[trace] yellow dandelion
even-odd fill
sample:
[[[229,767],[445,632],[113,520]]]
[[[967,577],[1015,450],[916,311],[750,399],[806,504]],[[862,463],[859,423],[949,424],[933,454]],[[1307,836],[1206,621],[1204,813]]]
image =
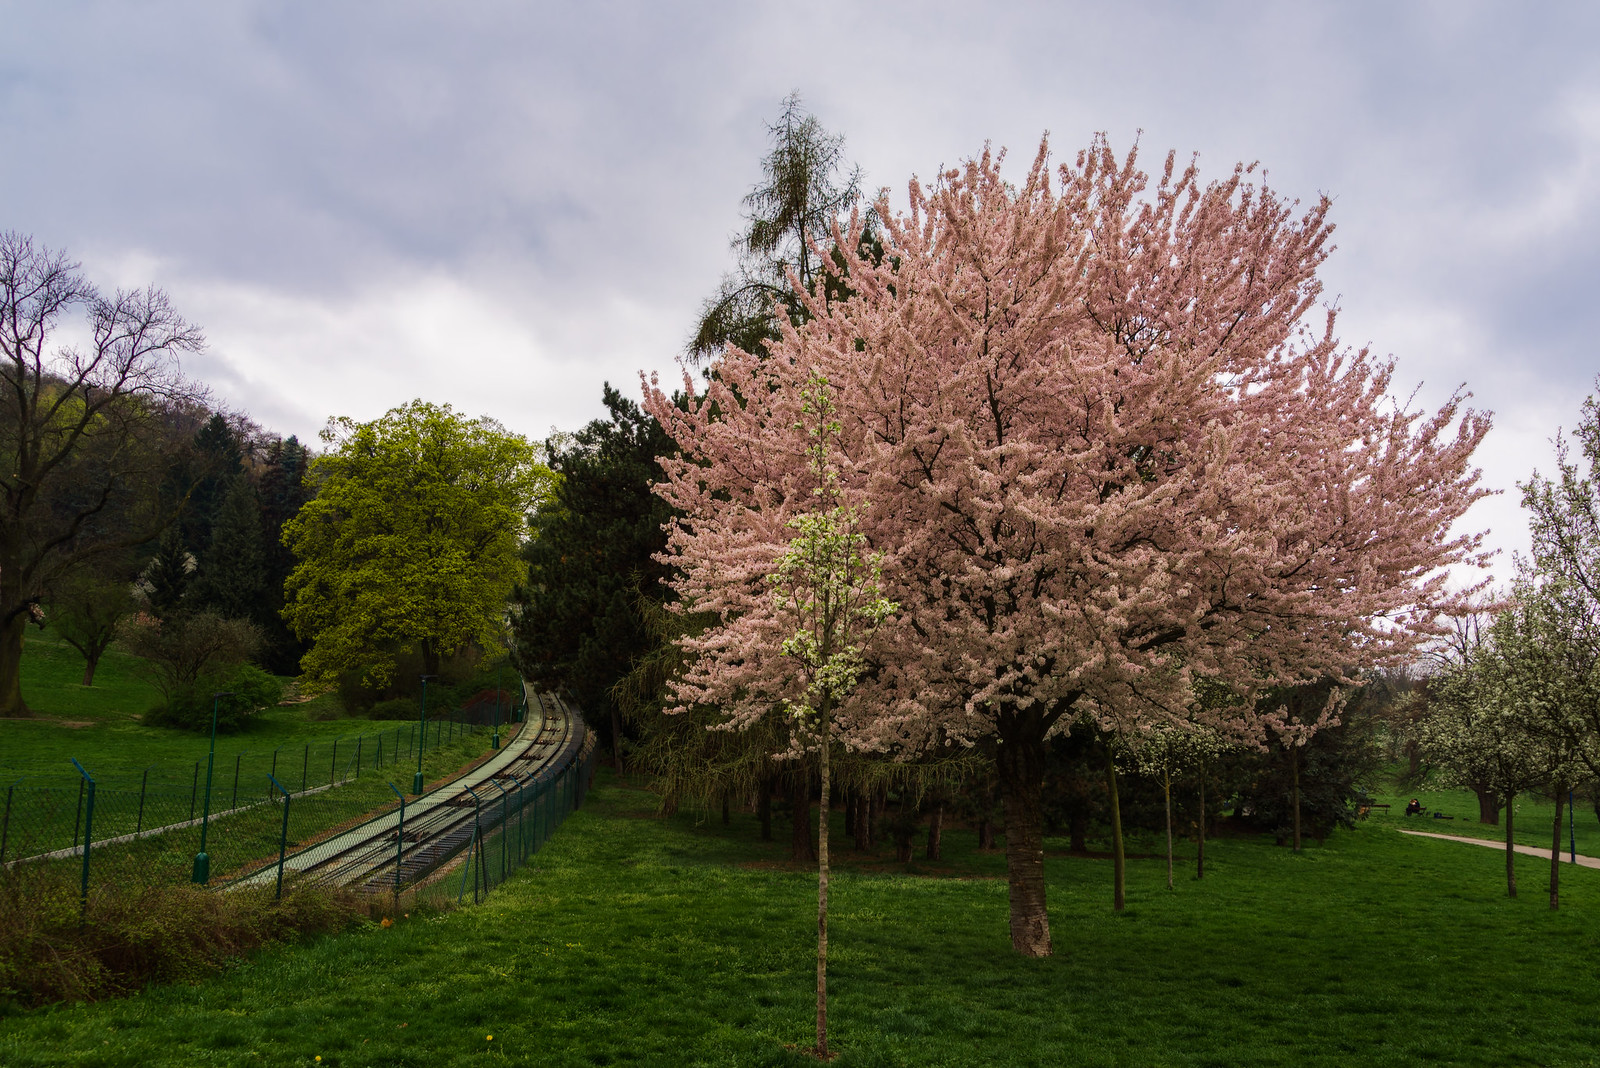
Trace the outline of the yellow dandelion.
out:
[[[492,1041],[494,1036],[491,1034],[486,1036],[486,1041]]]

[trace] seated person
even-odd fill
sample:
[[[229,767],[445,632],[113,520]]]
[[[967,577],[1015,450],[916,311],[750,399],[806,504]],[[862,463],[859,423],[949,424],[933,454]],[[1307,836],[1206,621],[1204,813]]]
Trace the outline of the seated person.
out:
[[[1422,806],[1417,798],[1412,798],[1407,805],[1404,811],[1405,815],[1413,815],[1422,813]]]

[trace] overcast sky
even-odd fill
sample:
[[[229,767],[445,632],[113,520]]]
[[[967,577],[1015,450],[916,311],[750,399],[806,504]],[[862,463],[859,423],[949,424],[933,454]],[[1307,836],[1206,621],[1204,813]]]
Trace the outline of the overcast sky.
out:
[[[415,397],[448,402],[537,437],[596,417],[605,379],[636,395],[640,369],[671,372],[699,306],[733,261],[728,247],[782,98],[794,89],[878,186],[903,205],[906,182],[995,145],[1024,167],[1045,130],[1065,158],[1102,130],[1122,149],[1139,134],[1149,167],[1174,148],[1220,178],[1239,160],[1260,161],[1278,191],[1305,200],[1331,193],[1338,249],[1322,272],[1347,342],[1397,356],[1400,384],[1430,406],[1464,383],[1497,420],[1480,458],[1487,484],[1509,492],[1474,509],[1471,523],[1508,551],[1527,543],[1513,483],[1552,461],[1548,440],[1593,388],[1600,306],[1593,293],[1600,256],[1600,5],[1443,2],[1010,4],[402,2],[0,2],[0,225],[70,252],[102,286],[158,284],[208,333],[209,350],[186,368],[271,430],[311,438],[332,414],[369,418]]]

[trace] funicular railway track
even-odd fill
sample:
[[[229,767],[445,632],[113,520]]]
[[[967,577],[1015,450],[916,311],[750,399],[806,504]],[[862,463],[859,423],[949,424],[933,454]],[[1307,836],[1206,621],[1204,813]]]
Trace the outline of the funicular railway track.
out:
[[[534,820],[549,816],[549,799],[541,788],[577,758],[588,734],[580,716],[559,698],[526,690],[530,710],[538,709],[537,727],[532,715],[514,740],[480,766],[426,794],[321,841],[309,844],[283,857],[283,875],[374,893],[386,893],[421,882],[471,846],[475,836],[493,831],[513,819]],[[233,886],[270,885],[280,874],[277,860],[235,880]]]

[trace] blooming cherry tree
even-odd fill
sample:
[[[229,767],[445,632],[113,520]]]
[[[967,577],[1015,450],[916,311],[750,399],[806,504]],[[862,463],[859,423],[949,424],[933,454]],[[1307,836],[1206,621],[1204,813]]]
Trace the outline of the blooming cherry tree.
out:
[[[863,677],[835,709],[834,724],[853,746],[905,754],[994,736],[1003,799],[1013,946],[1032,956],[1052,951],[1045,909],[1041,800],[1047,736],[1080,713],[1119,733],[1189,719],[1197,680],[1237,697],[1200,713],[1231,733],[1249,733],[1256,690],[1331,677],[1409,649],[1451,599],[1442,568],[1477,560],[1478,539],[1450,529],[1479,493],[1470,459],[1489,422],[1454,395],[1437,413],[1412,412],[1389,398],[1393,365],[1339,345],[1331,311],[1313,324],[1329,230],[1325,197],[1304,212],[1254,181],[1248,166],[1211,185],[1170,157],[1154,184],[1101,139],[1054,171],[1044,144],[1020,186],[1001,178],[1002,157],[986,153],[926,185],[913,181],[904,213],[879,198],[882,257],[861,243],[862,217],[840,220],[831,244],[844,286],[807,293],[808,315],[759,355],[730,348],[714,365],[706,396],[680,409],[653,384],[645,402],[680,447],[658,489],[681,513],[668,548],[683,601],[722,622],[683,644],[693,663],[678,685],[683,702],[718,701],[732,724],[766,712],[774,682],[795,666],[759,652],[788,639],[770,609],[766,577],[789,519],[814,499],[805,443],[795,438],[804,381],[823,374],[837,404],[836,491],[881,562],[885,595],[900,605],[895,621],[862,643]]]

